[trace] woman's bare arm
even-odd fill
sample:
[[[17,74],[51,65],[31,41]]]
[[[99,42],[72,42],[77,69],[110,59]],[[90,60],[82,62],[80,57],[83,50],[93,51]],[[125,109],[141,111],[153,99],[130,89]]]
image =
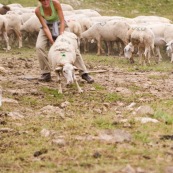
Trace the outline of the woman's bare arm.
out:
[[[44,19],[41,15],[39,8],[38,6],[35,11],[35,13],[39,20],[45,33],[51,44],[55,43],[54,42],[53,37],[52,39],[52,35]]]
[[[62,8],[61,7],[60,2],[56,0],[53,0],[53,3],[55,8],[58,13],[59,18],[60,22],[60,33],[61,35],[64,31],[65,27],[65,22]]]

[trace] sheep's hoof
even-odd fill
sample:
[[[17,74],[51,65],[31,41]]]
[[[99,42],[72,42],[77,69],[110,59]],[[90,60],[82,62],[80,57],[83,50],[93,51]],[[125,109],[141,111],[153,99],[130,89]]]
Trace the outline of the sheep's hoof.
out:
[[[130,59],[130,63],[133,64],[134,62],[134,60],[132,59]]]
[[[59,94],[63,94],[62,90],[59,90],[58,92]]]
[[[85,92],[81,89],[77,92],[81,93]]]
[[[11,50],[11,46],[6,47],[8,48],[4,48],[2,49],[6,51],[6,52],[10,50]]]

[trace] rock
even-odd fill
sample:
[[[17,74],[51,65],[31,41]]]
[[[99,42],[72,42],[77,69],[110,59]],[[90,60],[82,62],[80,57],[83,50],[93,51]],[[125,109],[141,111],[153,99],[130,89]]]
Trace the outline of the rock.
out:
[[[94,136],[89,135],[87,136],[76,136],[75,138],[76,140],[89,141],[96,139]]]
[[[52,115],[50,114],[61,116],[59,117],[64,118],[64,112],[61,108],[49,105],[47,106],[46,106],[41,109],[40,110],[41,114],[48,115]]]
[[[66,101],[62,103],[61,103],[60,107],[63,108],[64,108],[70,105],[70,102]]]
[[[143,124],[150,122],[154,123],[158,123],[159,121],[158,120],[147,117],[138,117],[134,119],[137,121],[139,121]]]
[[[100,158],[101,156],[101,155],[97,150],[95,153],[94,151],[93,157],[96,158]]]
[[[137,108],[136,113],[136,114],[141,115],[153,115],[154,113],[154,111],[150,106],[146,105],[145,106],[141,106]]]
[[[21,119],[25,117],[18,112],[9,112],[8,115],[9,116],[13,119]]]
[[[102,110],[100,109],[95,108],[93,111],[99,114],[103,113],[102,112]]]
[[[159,121],[155,119],[147,117],[139,117],[134,119],[137,121],[139,121],[143,124],[151,122],[154,123],[159,123]]]
[[[10,128],[0,128],[0,132],[6,133],[11,132],[14,130]]]
[[[13,103],[18,104],[18,101],[14,100],[15,99],[6,98],[2,98],[2,102],[7,103]]]
[[[133,102],[125,108],[127,108],[127,110],[133,110],[133,108],[136,104],[137,103]]]
[[[5,73],[3,74],[7,73],[7,71],[4,67],[0,67],[0,73]]]
[[[125,173],[136,173],[135,169],[130,165],[129,164],[124,168],[123,167],[122,172]]]
[[[43,148],[43,149],[40,150],[35,152],[34,151],[34,155],[33,153],[34,157],[37,157],[48,152],[48,150]]]
[[[167,168],[166,166],[165,173],[173,173],[173,166],[168,166]]]
[[[66,143],[64,139],[60,138],[58,139],[54,139],[52,140],[52,144],[55,144],[59,146],[60,147],[62,147],[66,145]]]
[[[92,88],[91,86],[90,91],[96,91],[96,90],[93,86]]]
[[[124,95],[128,95],[128,96],[132,94],[132,93],[129,89],[121,87],[117,87],[116,90],[116,92],[119,92]]]
[[[137,168],[136,169],[136,173],[147,173],[148,171],[143,170],[143,169],[139,167]]]
[[[98,138],[99,140],[108,142],[109,143],[120,143],[124,142],[128,141],[127,142],[131,141],[131,134],[128,134],[130,133],[123,131],[125,130],[116,129],[118,130],[105,130],[99,133]]]
[[[48,137],[50,136],[51,133],[52,132],[46,129],[42,129],[41,132],[41,136]]]

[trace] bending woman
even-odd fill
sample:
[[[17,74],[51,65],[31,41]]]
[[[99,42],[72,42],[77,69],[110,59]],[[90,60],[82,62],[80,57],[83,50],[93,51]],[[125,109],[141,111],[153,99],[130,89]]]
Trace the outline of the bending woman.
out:
[[[47,56],[47,49],[46,49],[50,44],[52,45],[53,44],[55,39],[64,32],[65,28],[65,22],[63,12],[60,4],[58,0],[40,0],[38,1],[42,4],[35,9],[35,13],[39,20],[42,26],[41,27],[37,38],[36,45],[36,53],[38,57],[40,67],[41,71],[41,76],[38,81],[42,81],[49,82],[51,79],[51,69]],[[88,74],[86,67],[80,54],[80,52],[78,49],[76,56],[76,63],[78,68],[79,68],[82,78],[85,80],[89,83],[93,83],[94,81]]]

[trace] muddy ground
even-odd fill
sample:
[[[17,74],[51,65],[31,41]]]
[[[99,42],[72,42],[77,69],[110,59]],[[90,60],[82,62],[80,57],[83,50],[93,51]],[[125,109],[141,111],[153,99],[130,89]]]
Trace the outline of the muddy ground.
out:
[[[169,64],[168,70],[156,70],[155,67],[145,69],[137,66],[139,64],[130,65],[125,64],[129,62],[122,58],[114,57],[97,57],[93,54],[83,55],[88,68],[95,81],[93,84],[88,84],[77,75],[80,84],[85,93],[79,94],[75,86],[68,88],[65,86],[65,82],[63,79],[63,95],[58,95],[56,77],[52,71],[52,81],[47,83],[40,82],[36,79],[40,77],[39,67],[34,48],[24,48],[20,50],[16,49],[12,50],[9,52],[0,51],[0,66],[2,67],[0,75],[0,82],[2,89],[2,94],[3,100],[0,112],[0,128],[1,140],[3,136],[4,138],[0,148],[4,150],[2,157],[5,161],[1,165],[2,170],[5,172],[19,171],[30,172],[26,165],[19,169],[17,168],[13,169],[9,166],[5,168],[5,162],[8,163],[8,153],[5,157],[5,153],[8,149],[8,146],[4,148],[4,143],[9,142],[7,139],[9,131],[4,136],[2,128],[15,128],[12,122],[17,120],[16,124],[23,127],[25,120],[20,121],[20,116],[15,118],[15,112],[17,112],[24,117],[30,117],[34,120],[33,116],[40,115],[40,109],[49,105],[57,106],[65,110],[65,116],[73,118],[76,114],[90,116],[105,116],[113,114],[113,119],[108,120],[113,124],[113,129],[117,128],[114,124],[124,123],[123,125],[119,125],[118,128],[130,131],[131,135],[135,135],[140,130],[135,129],[135,127],[139,128],[139,123],[126,123],[138,116],[136,109],[147,104],[155,113],[144,111],[145,113],[140,115],[140,117],[148,117],[156,119],[163,125],[163,129],[159,125],[153,133],[150,133],[152,142],[160,140],[161,135],[172,135],[172,107],[171,102],[173,95],[172,89],[173,87],[173,74],[168,60],[165,64]],[[172,154],[170,154],[169,160],[165,154],[161,156],[156,154],[158,158],[150,157],[146,156],[145,160],[152,160],[153,165],[147,166],[148,162],[142,166],[138,161],[135,155],[136,164],[129,158],[129,164],[134,167],[134,171],[138,172],[137,167],[142,167],[143,172],[161,172],[166,170],[168,166],[170,166],[173,160]],[[157,150],[161,150],[161,153],[168,151],[172,153],[172,144],[171,138],[169,138],[164,147],[157,146],[154,150],[155,154]],[[158,111],[163,111],[170,115],[169,122],[162,117],[155,116]],[[146,145],[147,142],[141,141],[139,149],[142,151],[142,147]],[[6,117],[12,111],[14,118],[12,119]],[[62,106],[62,103],[66,103],[70,104],[70,107]],[[156,163],[162,163],[164,165],[157,168]],[[126,164],[120,164],[121,168],[126,167],[127,161]],[[149,125],[144,128],[152,128],[153,124]],[[101,127],[104,129],[110,128],[106,126]],[[89,172],[90,169],[86,168],[85,172]],[[76,131],[75,135],[82,135]],[[134,70],[129,70],[129,66],[133,69]],[[113,61],[118,61],[118,63],[113,63]],[[71,172],[66,170],[61,172]],[[89,57],[95,57],[94,60]],[[82,172],[85,170],[76,171]],[[115,170],[121,169],[119,167]],[[50,171],[46,170],[46,172],[52,172]],[[126,172],[130,173],[127,169]],[[99,70],[105,70],[102,72]],[[164,104],[168,102],[170,104]],[[104,172],[110,172],[113,170],[109,171]]]

